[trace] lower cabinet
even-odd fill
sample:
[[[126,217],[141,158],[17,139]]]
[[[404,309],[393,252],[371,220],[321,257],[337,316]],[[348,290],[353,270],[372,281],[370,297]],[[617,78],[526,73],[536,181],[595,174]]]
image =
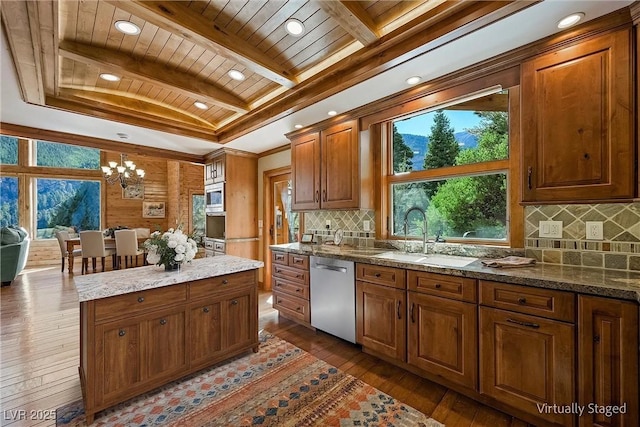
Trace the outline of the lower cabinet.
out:
[[[573,325],[554,320],[487,307],[480,307],[480,392],[520,410],[550,422],[569,426],[574,424],[574,414],[557,414],[552,405],[569,405],[575,401],[575,330]]]
[[[364,347],[396,360],[406,361],[406,290],[374,284],[361,281],[356,281],[356,341]]]
[[[579,333],[578,339],[579,369],[579,404],[587,408],[584,415],[579,418],[580,426],[596,426],[607,427],[612,426],[635,427],[640,425],[639,415],[638,328],[638,306],[634,303],[605,298],[580,295],[578,299]],[[620,408],[614,413],[605,413],[612,408]]]
[[[473,389],[477,389],[478,378],[477,305],[475,304],[412,292],[408,292],[408,302],[409,314],[407,362],[425,371]]]

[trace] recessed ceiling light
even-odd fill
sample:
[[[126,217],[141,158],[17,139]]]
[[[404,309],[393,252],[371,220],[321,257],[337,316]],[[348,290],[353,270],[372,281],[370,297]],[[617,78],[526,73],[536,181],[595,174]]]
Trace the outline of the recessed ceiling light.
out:
[[[296,124],[293,126],[297,129],[300,129],[304,126],[300,124]]]
[[[114,23],[116,29],[125,34],[130,35],[135,35],[139,34],[141,30],[140,29],[137,25],[129,21],[127,21],[121,20]]]
[[[197,102],[194,102],[194,106],[200,109],[204,110],[208,109],[208,106],[206,104],[199,101],[195,101]]]
[[[120,81],[120,77],[113,74],[107,73],[102,73],[99,77],[107,81],[114,82]]]
[[[578,23],[585,15],[583,12],[578,12],[567,16],[559,21],[557,25],[558,28],[563,29],[570,27]]]
[[[300,21],[292,18],[287,21],[286,20],[285,27],[286,31],[290,34],[294,36],[299,36],[303,34],[305,30],[304,24]]]
[[[233,69],[228,72],[229,77],[235,80],[241,81],[245,79],[245,75],[241,72],[237,70]]]
[[[328,114],[329,116],[333,116],[337,115],[337,112],[333,110],[329,111]]]
[[[414,85],[421,81],[421,77],[417,76],[412,76],[406,80],[406,83],[410,85]]]

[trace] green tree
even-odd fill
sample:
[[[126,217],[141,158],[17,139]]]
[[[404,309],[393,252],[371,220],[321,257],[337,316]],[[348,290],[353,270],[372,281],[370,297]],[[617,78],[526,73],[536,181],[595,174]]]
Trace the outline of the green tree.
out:
[[[468,231],[474,231],[478,237],[501,238],[505,237],[506,211],[507,198],[506,189],[506,176],[502,174],[487,175],[471,177],[462,177],[448,180],[439,187],[436,194],[431,198],[431,207],[430,218],[437,216],[446,227],[446,235],[461,235]],[[464,164],[508,158],[508,117],[506,112],[475,112],[481,117],[481,123],[477,127],[467,130],[478,137],[478,145],[474,148],[461,151],[456,158],[456,164]]]
[[[396,126],[394,124],[393,129],[393,172],[410,172],[413,168],[413,161],[412,163],[413,152],[411,148],[405,143],[402,135],[398,133]]]
[[[425,170],[455,165],[457,157],[460,151],[459,146],[454,135],[454,130],[451,125],[443,110],[438,110],[435,115],[429,138],[429,143],[428,150],[425,156],[424,165]],[[423,186],[425,193],[430,200],[442,184],[441,182],[426,182]]]

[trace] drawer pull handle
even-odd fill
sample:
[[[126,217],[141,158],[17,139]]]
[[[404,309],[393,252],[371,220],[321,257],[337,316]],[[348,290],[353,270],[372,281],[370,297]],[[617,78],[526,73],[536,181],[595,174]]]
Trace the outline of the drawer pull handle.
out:
[[[301,292],[301,289],[300,288],[296,288],[295,292],[296,291],[297,292]]]
[[[508,318],[506,321],[512,323],[531,328],[536,329],[537,329],[541,326],[539,324],[530,322],[524,322]]]
[[[233,305],[238,305],[238,301],[236,300],[232,300],[231,303]]]
[[[533,170],[532,172],[532,167],[528,167],[527,178],[528,185],[528,189],[531,190],[532,188],[532,176]]]
[[[401,305],[401,301],[398,301],[397,304],[397,318],[400,319],[401,319],[401,309],[400,311]]]
[[[145,298],[144,300],[144,297],[138,297],[137,301],[140,303],[144,302]]]
[[[381,274],[379,273],[375,273],[374,277],[375,276],[377,278],[381,277]]]
[[[228,280],[227,279],[223,279],[225,280],[222,280],[222,284],[224,285],[228,284]]]
[[[299,305],[296,309],[296,311],[301,311],[301,307]]]
[[[302,260],[300,259],[294,259],[294,263],[299,264],[303,263],[302,262]]]
[[[296,278],[300,278],[303,276],[301,274],[297,274],[296,277]]]
[[[414,308],[415,304],[413,303],[411,304],[410,315],[412,323],[415,323],[414,312]]]
[[[204,313],[209,313],[210,309],[208,307],[204,307],[203,310]]]
[[[121,338],[122,337],[126,335],[126,331],[121,329],[120,329],[118,334]]]
[[[518,299],[518,303],[522,305],[526,304],[527,302],[526,298],[522,297]]]
[[[161,319],[159,323],[161,324],[159,325],[165,325],[167,324],[167,320],[165,319]]]
[[[438,289],[440,289],[442,285],[438,283],[436,285],[435,283],[435,288]]]
[[[319,190],[316,190],[315,198],[315,202],[319,202]]]
[[[276,269],[277,274],[278,273],[281,273],[283,271],[279,269]]]
[[[277,300],[277,303],[280,304],[283,302],[281,300]]]
[[[323,189],[323,202],[326,202],[327,200],[327,198],[326,189]]]
[[[280,281],[279,283],[278,281],[276,284],[276,287],[280,287],[281,285]]]
[[[594,343],[600,343],[600,336],[598,335],[594,336],[593,339]]]

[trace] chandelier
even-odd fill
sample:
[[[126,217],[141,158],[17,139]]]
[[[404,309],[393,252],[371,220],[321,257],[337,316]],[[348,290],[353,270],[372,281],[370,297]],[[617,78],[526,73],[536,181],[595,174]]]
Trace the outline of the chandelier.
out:
[[[129,186],[138,186],[142,184],[145,173],[143,169],[136,169],[136,166],[134,162],[130,160],[126,160],[127,158],[126,154],[121,154],[120,164],[114,161],[110,161],[108,166],[102,166],[101,168],[107,183],[112,184],[118,182],[123,189]]]

